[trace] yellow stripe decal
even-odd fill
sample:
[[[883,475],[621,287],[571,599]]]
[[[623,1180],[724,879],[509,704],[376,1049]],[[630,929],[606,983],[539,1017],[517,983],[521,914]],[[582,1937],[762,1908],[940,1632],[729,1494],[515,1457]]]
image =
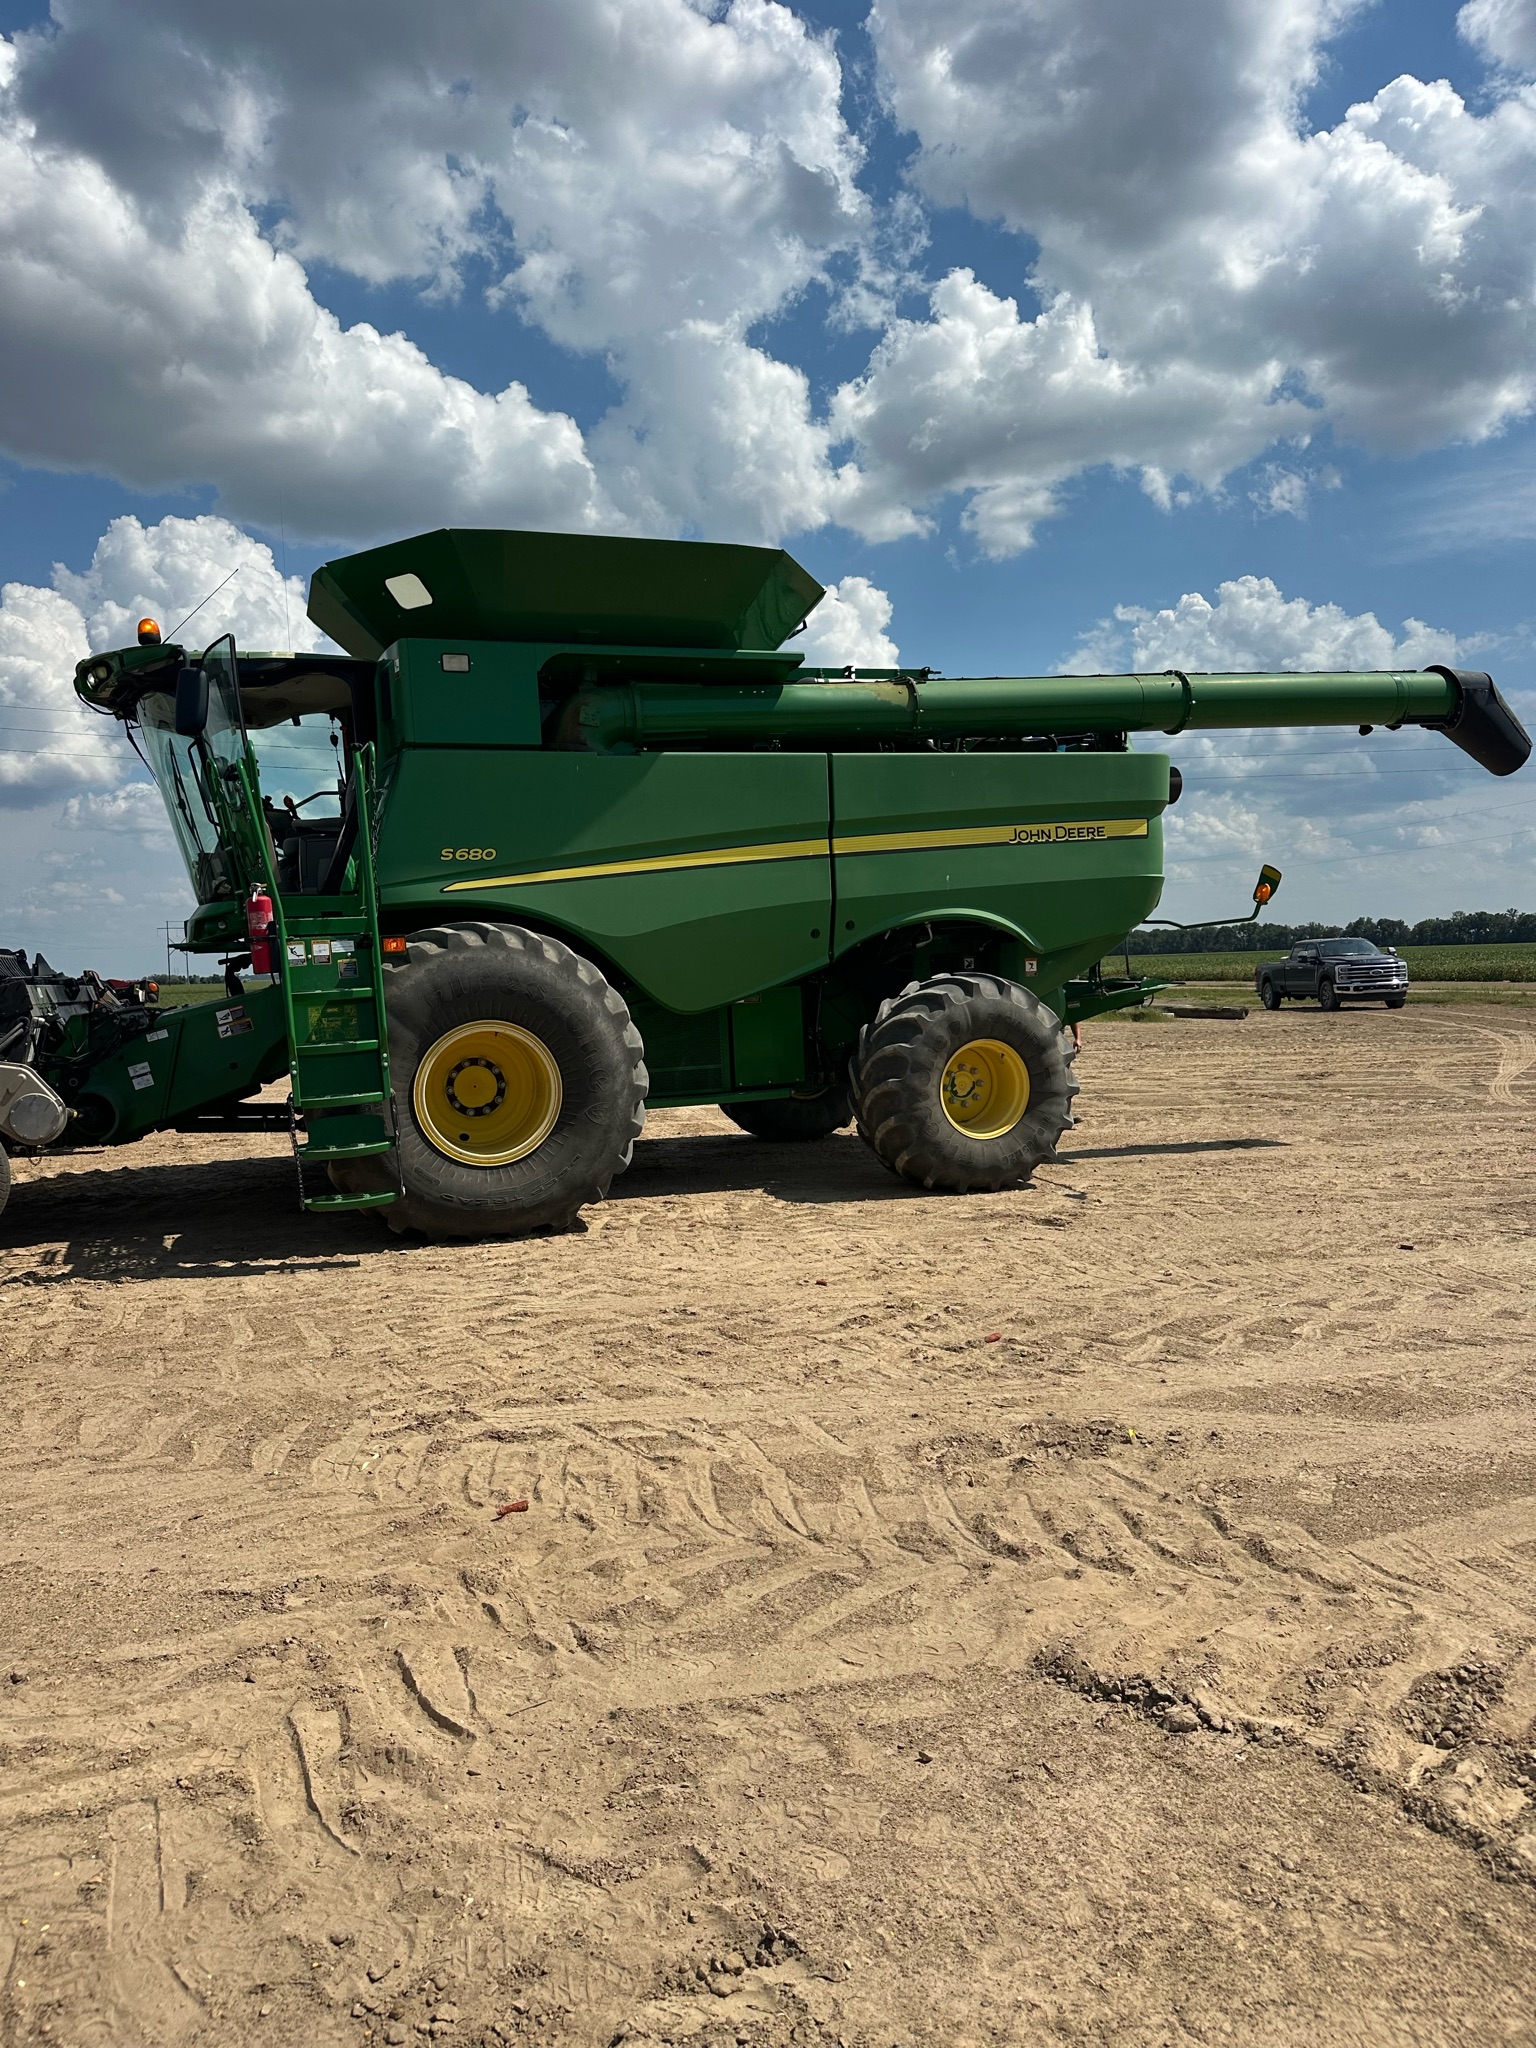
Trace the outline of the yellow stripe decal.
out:
[[[519,885],[548,883],[719,866],[800,859],[827,855],[829,848],[826,838],[706,850],[673,855],[455,881],[444,886],[443,894]]]
[[[1145,818],[1101,821],[1074,821],[954,828],[886,834],[867,834],[833,838],[833,851],[839,854],[874,854],[899,851],[1003,845],[1033,846],[1050,844],[1095,843],[1148,836],[1149,822]]]
[[[1149,821],[1141,818],[942,828],[913,832],[836,836],[830,842],[830,851],[839,855],[880,854],[902,851],[1096,843],[1148,837]],[[827,839],[816,839],[711,849],[671,855],[460,880],[445,884],[442,893],[457,893],[580,880],[821,857],[830,852]]]

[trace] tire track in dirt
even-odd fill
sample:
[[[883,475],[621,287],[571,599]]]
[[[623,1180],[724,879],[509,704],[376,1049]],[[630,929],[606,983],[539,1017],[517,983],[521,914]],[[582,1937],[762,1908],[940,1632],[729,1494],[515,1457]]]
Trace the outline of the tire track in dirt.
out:
[[[1288,1016],[1266,1042],[1263,1103],[1222,1027],[1089,1033],[1109,1087],[1071,1184],[959,1205],[895,1200],[849,1140],[800,1165],[716,1133],[662,1141],[588,1237],[517,1246],[410,1249],[332,1233],[306,1256],[253,1161],[237,1208],[175,1228],[113,1210],[109,1183],[60,1236],[0,1254],[18,1357],[0,1460],[1,1585],[27,1681],[0,1689],[0,1957],[14,1948],[0,2025],[94,2040],[247,2042],[265,2002],[273,2037],[357,2048],[386,2025],[425,2026],[437,2001],[559,2048],[734,2033],[754,2043],[986,2039],[1000,2008],[1066,2040],[1090,2023],[1135,2048],[1165,2039],[1180,2001],[1207,2032],[1232,2013],[1250,2038],[1446,2039],[1496,2038],[1521,2016],[1500,2002],[1534,1960],[1520,1887],[1488,1888],[1467,1845],[1512,1874],[1536,1865],[1536,1479],[1520,1463],[1530,1430],[1528,1161],[1517,1069],[1471,1113],[1482,1149],[1476,1214],[1439,1163],[1466,1021],[1407,1018],[1319,1032]],[[1281,1149],[1138,1157],[1123,1148],[1229,1136],[1235,1125],[1285,1138]],[[1255,1843],[1298,1866],[1272,1881],[1295,1937],[1253,1892]],[[1439,1078],[1403,1102],[1384,1079],[1392,1058]],[[1135,1991],[1117,1990],[1106,1928],[1136,1951]],[[1160,1730],[1181,1702],[1201,1729],[1182,1743]]]
[[[1499,1049],[1498,1067],[1487,1089],[1490,1101],[1516,1106],[1517,1099],[1513,1091],[1513,1083],[1536,1065],[1536,1035],[1528,1033],[1505,1033],[1485,1032],[1481,1035],[1494,1039]]]

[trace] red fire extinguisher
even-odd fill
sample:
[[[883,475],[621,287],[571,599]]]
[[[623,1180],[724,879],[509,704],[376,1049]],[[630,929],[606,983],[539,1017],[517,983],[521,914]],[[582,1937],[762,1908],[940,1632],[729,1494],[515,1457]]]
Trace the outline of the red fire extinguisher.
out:
[[[270,894],[258,886],[252,890],[247,902],[247,928],[251,957],[251,971],[259,976],[276,974],[276,925],[275,908]]]

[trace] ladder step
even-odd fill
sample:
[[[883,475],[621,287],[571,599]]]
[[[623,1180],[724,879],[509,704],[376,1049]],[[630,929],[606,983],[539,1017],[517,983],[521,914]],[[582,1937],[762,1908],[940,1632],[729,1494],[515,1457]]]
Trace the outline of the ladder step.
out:
[[[319,1145],[312,1141],[300,1148],[298,1155],[301,1161],[328,1161],[360,1158],[385,1154],[394,1149],[393,1140],[386,1140],[332,1146]]]
[[[303,1206],[306,1211],[351,1210],[385,1206],[399,1199],[393,1190],[364,1193],[352,1194],[336,1193],[305,1198]]]
[[[348,1108],[370,1104],[382,1104],[390,1098],[378,1090],[327,1095],[313,1095],[301,1094],[294,1090],[294,1108],[306,1112],[320,1109]]]
[[[315,1043],[306,1042],[298,1045],[295,1051],[300,1059],[318,1056],[335,1056],[348,1053],[378,1051],[381,1042],[375,1038],[346,1041]]]
[[[350,923],[367,930],[367,912],[361,896],[296,899],[290,894],[283,898],[284,925],[289,934],[326,937],[332,935],[342,926],[342,936],[352,936],[343,928]],[[307,905],[304,909],[295,911],[295,902]]]

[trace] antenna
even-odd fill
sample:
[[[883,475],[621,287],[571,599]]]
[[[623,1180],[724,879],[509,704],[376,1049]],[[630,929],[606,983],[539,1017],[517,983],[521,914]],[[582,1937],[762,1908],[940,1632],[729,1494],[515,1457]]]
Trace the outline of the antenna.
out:
[[[196,606],[183,619],[166,638],[172,641],[187,623],[194,617],[231,581],[240,573],[245,564],[240,564],[233,570]]]
[[[285,647],[291,651],[293,645],[289,609],[288,584],[286,565],[286,539],[284,503],[281,486],[279,487],[280,535],[281,561],[280,578],[282,586],[285,621]]]

